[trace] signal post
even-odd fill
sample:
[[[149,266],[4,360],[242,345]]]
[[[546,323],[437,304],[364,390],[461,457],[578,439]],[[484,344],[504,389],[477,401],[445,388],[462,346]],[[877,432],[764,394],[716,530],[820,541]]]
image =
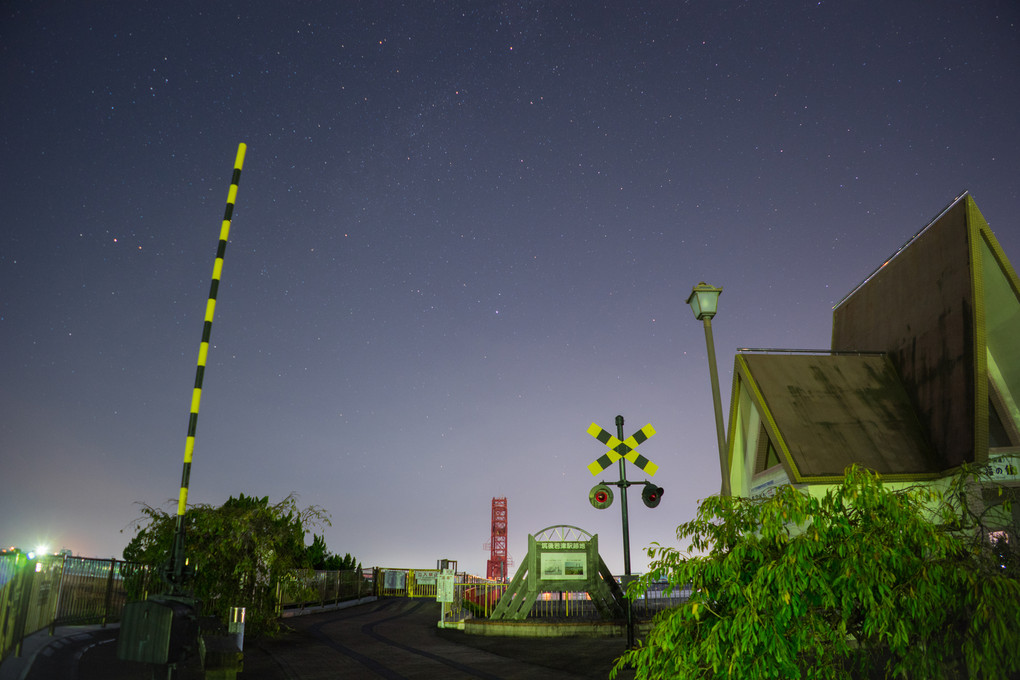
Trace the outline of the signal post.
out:
[[[642,499],[648,508],[657,508],[664,490],[650,481],[632,482],[627,480],[624,462],[628,460],[653,477],[659,466],[636,451],[639,445],[655,434],[655,430],[650,423],[630,437],[623,439],[624,416],[617,415],[615,421],[617,428],[616,438],[593,421],[587,432],[608,447],[609,451],[588,465],[589,472],[596,475],[608,468],[613,462],[619,461],[620,480],[613,482],[601,481],[590,490],[589,502],[597,509],[606,509],[613,503],[613,493],[609,486],[615,486],[620,489],[622,501],[621,505],[624,561],[624,589],[630,585],[631,574],[627,488],[636,484],[643,484]],[[631,600],[626,598],[627,648],[634,648],[634,627]]]

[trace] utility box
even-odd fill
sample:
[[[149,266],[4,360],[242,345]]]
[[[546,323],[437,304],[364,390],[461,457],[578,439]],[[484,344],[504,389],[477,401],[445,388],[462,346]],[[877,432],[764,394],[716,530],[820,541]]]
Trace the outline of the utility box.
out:
[[[117,654],[120,660],[157,664],[177,663],[189,653],[197,652],[198,639],[197,600],[167,596],[156,596],[144,601],[129,603],[125,606],[120,629]]]

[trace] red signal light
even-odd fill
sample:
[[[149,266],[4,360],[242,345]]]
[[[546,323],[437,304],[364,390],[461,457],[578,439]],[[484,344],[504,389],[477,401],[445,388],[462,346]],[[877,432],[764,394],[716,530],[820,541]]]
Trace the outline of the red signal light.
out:
[[[610,506],[613,500],[613,494],[610,488],[604,484],[600,483],[593,487],[589,494],[589,500],[593,507],[597,509],[604,509]]]
[[[650,508],[655,508],[660,502],[663,491],[662,487],[659,487],[650,482],[645,482],[645,485],[642,491],[642,499],[645,505]]]

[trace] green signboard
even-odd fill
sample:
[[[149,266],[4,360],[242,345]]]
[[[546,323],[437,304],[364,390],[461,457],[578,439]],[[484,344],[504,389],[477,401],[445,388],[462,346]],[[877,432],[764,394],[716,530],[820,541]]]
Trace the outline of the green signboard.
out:
[[[604,619],[615,619],[623,616],[623,592],[598,553],[598,537],[576,527],[561,525],[547,528],[529,537],[529,550],[507,590],[490,616],[490,620],[524,620],[540,594],[544,592],[587,592]]]

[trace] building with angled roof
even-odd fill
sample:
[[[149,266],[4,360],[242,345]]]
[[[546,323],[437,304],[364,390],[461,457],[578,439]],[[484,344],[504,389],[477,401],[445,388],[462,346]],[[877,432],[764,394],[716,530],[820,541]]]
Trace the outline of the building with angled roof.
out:
[[[835,306],[830,350],[741,350],[736,354],[728,432],[729,475],[733,495],[755,496],[776,485],[791,484],[815,493],[840,480],[846,467],[855,463],[879,472],[886,481],[907,483],[942,479],[967,463],[985,464],[992,479],[1010,484],[1020,483],[1020,280],[971,196],[965,192]]]

